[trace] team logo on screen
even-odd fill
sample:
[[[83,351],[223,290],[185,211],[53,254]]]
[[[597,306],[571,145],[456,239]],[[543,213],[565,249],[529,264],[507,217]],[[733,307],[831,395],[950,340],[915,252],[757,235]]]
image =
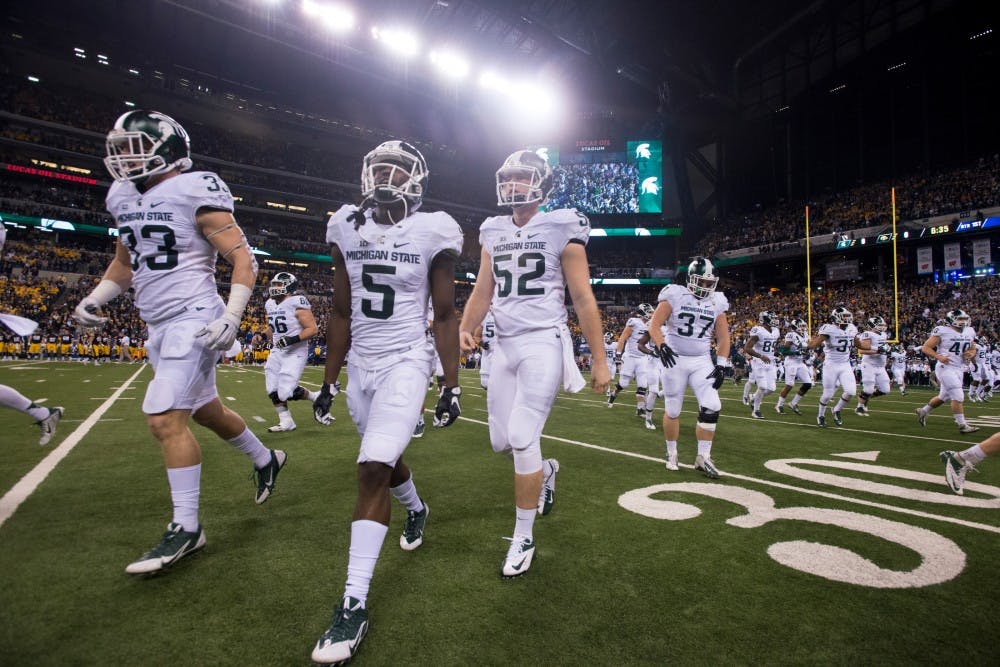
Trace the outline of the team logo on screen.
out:
[[[547,162],[549,162],[549,149],[546,147],[542,147],[535,150],[536,155],[537,155],[542,159]]]
[[[636,147],[635,154],[636,159],[649,159],[651,156],[650,147],[650,143],[641,143]]]
[[[652,176],[643,180],[640,187],[640,194],[648,194],[655,195],[659,194],[660,188],[658,181],[658,177]]]

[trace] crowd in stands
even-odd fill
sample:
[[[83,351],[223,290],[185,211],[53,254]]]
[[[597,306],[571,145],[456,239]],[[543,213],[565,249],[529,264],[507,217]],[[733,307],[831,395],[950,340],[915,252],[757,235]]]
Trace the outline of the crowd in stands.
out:
[[[573,164],[558,165],[553,169],[554,185],[550,198],[550,203],[553,208],[576,208],[581,211],[597,214],[619,214],[636,212],[638,207],[637,192],[638,171],[636,165],[620,162]]]
[[[897,222],[982,209],[1000,205],[1000,154],[988,158],[982,158],[972,165],[933,174],[912,175],[893,182],[862,185],[842,192],[832,193],[806,201],[783,203],[773,207],[763,208],[716,223],[697,246],[697,253],[709,256],[725,251],[754,247],[760,252],[767,252],[786,242],[796,241],[805,237],[805,205],[809,206],[811,235],[846,232],[862,228],[891,224],[890,188],[896,187]]]

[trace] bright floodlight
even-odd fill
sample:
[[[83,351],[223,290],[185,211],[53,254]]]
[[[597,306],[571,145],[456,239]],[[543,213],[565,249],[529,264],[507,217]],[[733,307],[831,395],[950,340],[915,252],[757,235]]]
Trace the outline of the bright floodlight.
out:
[[[510,85],[509,81],[494,71],[490,70],[485,70],[480,75],[479,80],[479,84],[482,88],[501,92],[509,89]]]
[[[418,53],[420,45],[417,36],[413,33],[402,29],[394,28],[383,29],[376,26],[372,28],[372,34],[373,38],[381,43],[389,50],[403,57],[413,57]]]
[[[317,19],[327,28],[340,33],[351,29],[355,26],[355,16],[351,10],[343,6],[322,4],[311,0],[302,0],[302,11],[306,16]]]
[[[430,59],[440,73],[447,78],[458,80],[465,78],[469,71],[470,67],[469,62],[460,54],[454,51],[446,50],[436,50],[431,52]]]

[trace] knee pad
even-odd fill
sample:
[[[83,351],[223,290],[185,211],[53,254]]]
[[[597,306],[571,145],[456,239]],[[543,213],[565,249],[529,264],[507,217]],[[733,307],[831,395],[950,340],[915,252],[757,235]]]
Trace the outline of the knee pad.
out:
[[[517,448],[513,449],[513,456],[515,473],[525,475],[535,473],[542,469],[543,461],[540,448],[540,443],[536,441],[523,448]]]
[[[645,387],[637,387],[636,390],[636,396],[639,397],[643,397],[647,395],[647,388]]]
[[[282,403],[278,396],[278,391],[271,391],[268,395],[274,405],[278,405]]]
[[[306,397],[306,390],[301,386],[296,386],[291,395],[289,400],[300,400]]]
[[[813,385],[812,383],[803,383],[800,388],[798,393],[803,396],[810,390]]]
[[[877,397],[887,395],[887,394],[879,389],[876,389],[874,393],[872,395],[873,397]]]
[[[863,399],[864,401],[868,401],[871,397],[872,395],[867,392],[863,391],[859,393],[859,398]]]
[[[665,399],[665,412],[667,416],[672,419],[677,419],[681,413],[683,398],[681,397],[671,397],[667,396]]]
[[[715,431],[719,417],[719,411],[707,409],[700,406],[697,421],[697,426],[706,431]]]

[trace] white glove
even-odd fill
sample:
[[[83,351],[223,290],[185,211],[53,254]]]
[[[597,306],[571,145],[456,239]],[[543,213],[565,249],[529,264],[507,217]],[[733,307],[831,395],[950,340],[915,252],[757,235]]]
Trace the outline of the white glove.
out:
[[[99,327],[107,322],[109,318],[99,315],[101,306],[100,302],[92,296],[86,296],[78,305],[74,311],[74,318],[80,326],[89,327]]]
[[[226,311],[221,317],[207,325],[195,334],[195,338],[204,338],[202,344],[208,348],[221,351],[228,350],[233,344],[239,332],[240,320],[236,315]]]

